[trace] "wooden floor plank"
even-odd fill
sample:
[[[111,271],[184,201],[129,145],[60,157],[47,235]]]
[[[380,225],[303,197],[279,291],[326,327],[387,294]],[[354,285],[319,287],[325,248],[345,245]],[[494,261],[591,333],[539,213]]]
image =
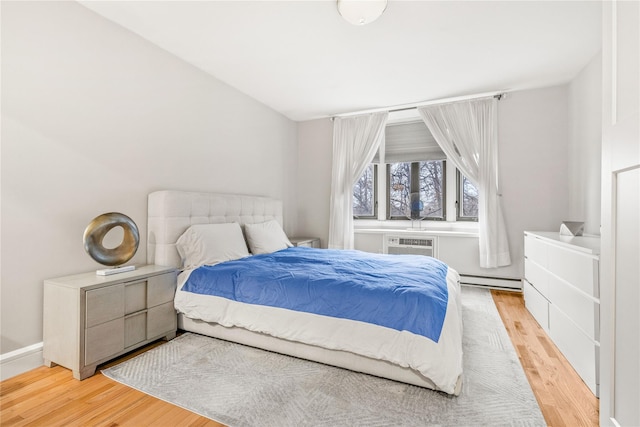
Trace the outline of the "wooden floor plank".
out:
[[[83,381],[74,380],[69,370],[56,366],[52,368],[41,367],[0,383],[0,425],[5,426],[71,426],[138,427],[142,426],[219,427],[218,423],[110,380],[99,373]],[[594,426],[598,424],[598,401],[526,309],[521,294],[516,292],[492,291],[493,298],[548,425],[553,426]],[[99,369],[114,365],[160,344],[158,342],[99,367]]]
[[[104,425],[112,425],[114,420],[125,410],[137,404],[143,405],[148,396],[134,389],[119,387],[116,384],[104,397],[98,408],[93,408],[94,401],[90,402],[83,414],[76,419],[76,425],[96,426],[101,424]],[[103,377],[105,381],[111,381],[105,377]]]
[[[44,366],[26,373],[25,372],[26,380],[24,380],[22,375],[9,379],[2,383],[0,402],[0,407],[4,410],[8,410],[16,405],[23,405],[22,408],[26,408],[30,405],[35,405],[34,401],[44,389],[53,389],[57,386],[59,390],[64,390],[73,379],[73,377],[69,376],[67,371],[59,370],[56,372],[52,372]],[[50,375],[43,375],[45,373]]]

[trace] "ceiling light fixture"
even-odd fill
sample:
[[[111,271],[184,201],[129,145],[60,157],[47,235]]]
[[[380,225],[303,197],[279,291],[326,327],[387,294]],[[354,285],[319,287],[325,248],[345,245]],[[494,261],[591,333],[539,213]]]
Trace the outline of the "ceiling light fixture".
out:
[[[354,25],[365,25],[374,21],[382,15],[387,6],[387,0],[337,0],[337,8],[339,13],[345,20]]]

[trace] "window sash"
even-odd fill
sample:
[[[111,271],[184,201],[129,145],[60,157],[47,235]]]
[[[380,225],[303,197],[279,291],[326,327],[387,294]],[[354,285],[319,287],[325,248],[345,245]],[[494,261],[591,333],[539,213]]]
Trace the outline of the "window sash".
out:
[[[464,180],[466,179],[460,170],[456,169],[457,172],[456,177],[456,188],[457,186],[456,195],[456,221],[479,221],[477,216],[464,215]]]
[[[372,190],[373,201],[372,199],[373,207],[373,214],[357,215],[353,212],[355,209],[355,205],[352,210],[354,219],[378,219],[378,189],[377,180],[378,182],[377,173],[377,165],[372,163],[366,167],[368,168],[372,165],[372,186],[373,186]],[[352,192],[352,199],[353,197],[353,189]],[[357,185],[357,183],[353,186]]]
[[[396,215],[392,214],[391,162],[388,161],[386,171],[386,184],[387,206],[387,220],[407,220],[411,219],[411,215]],[[420,194],[420,162],[393,162],[396,163],[411,163],[410,168],[409,187],[409,204],[412,204],[412,195],[416,193]],[[442,187],[441,191],[442,195],[441,204],[441,211],[440,215],[428,216],[422,217],[423,220],[442,221],[446,220],[446,161],[442,161],[442,179],[441,183]]]

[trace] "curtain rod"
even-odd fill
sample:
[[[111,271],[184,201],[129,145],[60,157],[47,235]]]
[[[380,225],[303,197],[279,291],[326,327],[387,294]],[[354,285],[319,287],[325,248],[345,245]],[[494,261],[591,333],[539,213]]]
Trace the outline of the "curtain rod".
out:
[[[346,117],[363,114],[386,111],[390,113],[393,112],[406,111],[416,109],[420,107],[429,105],[447,103],[475,99],[493,97],[499,101],[506,96],[506,91],[499,92],[492,92],[480,94],[454,97],[422,102],[411,105],[365,110],[357,112],[353,112],[334,115],[329,119],[333,121],[335,117]]]

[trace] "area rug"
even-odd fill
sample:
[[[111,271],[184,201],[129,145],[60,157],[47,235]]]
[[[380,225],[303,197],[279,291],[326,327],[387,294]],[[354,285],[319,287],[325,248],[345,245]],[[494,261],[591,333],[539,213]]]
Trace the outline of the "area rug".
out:
[[[111,379],[224,424],[235,427],[252,426],[462,426],[499,425],[532,426],[545,425],[544,419],[488,290],[463,287],[462,295],[464,330],[464,369],[463,390],[458,397],[418,387],[253,348],[191,333],[186,333],[169,342],[102,372]]]

